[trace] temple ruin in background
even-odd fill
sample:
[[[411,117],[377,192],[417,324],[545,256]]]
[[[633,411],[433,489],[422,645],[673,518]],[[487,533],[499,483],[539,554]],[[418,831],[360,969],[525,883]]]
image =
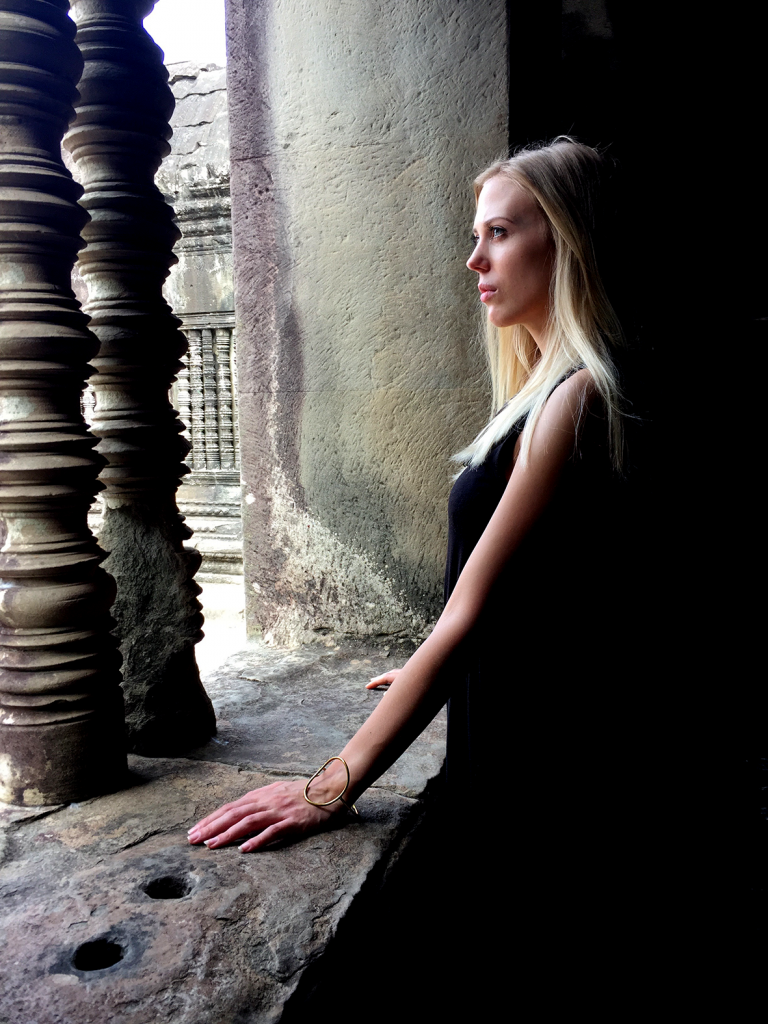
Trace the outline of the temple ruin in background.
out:
[[[229,150],[226,69],[215,66],[183,63],[167,66],[176,107],[171,118],[171,150],[156,175],[156,185],[174,210],[181,237],[173,248],[178,261],[171,269],[163,291],[187,338],[188,350],[181,358],[182,365],[171,391],[172,402],[185,426],[184,435],[192,447],[185,461],[192,473],[184,477],[177,494],[177,504],[193,533],[191,542],[202,555],[199,582],[228,582],[242,586],[242,537],[239,432],[236,395],[237,385],[231,215],[229,191]],[[92,387],[84,393],[84,409],[88,420],[95,400]],[[90,520],[98,532],[99,516],[97,511]]]
[[[229,173],[229,148],[226,70],[212,65],[175,64],[168,67],[176,105],[172,120],[171,154],[163,162],[155,180],[174,210],[182,236],[174,250],[178,260],[166,282],[165,295],[181,322],[189,347],[173,390],[173,401],[185,426],[192,447],[186,462],[192,471],[183,481],[178,493],[178,505],[194,532],[193,542],[204,557],[198,579],[222,578],[242,585],[242,545],[239,432],[236,400],[237,376]]]

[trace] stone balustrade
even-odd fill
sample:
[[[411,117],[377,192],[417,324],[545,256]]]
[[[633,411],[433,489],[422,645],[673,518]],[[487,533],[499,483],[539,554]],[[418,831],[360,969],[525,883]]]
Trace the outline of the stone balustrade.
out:
[[[191,444],[190,460],[193,471],[239,470],[239,440],[236,401],[237,376],[235,355],[234,328],[230,326],[193,326],[193,321],[185,326],[189,347],[188,354],[179,373],[175,391],[180,417],[187,426],[186,432]]]
[[[169,150],[170,120],[174,102],[161,52],[141,24],[153,5],[152,0],[74,0],[71,9],[84,62],[77,116],[65,140],[84,190],[82,204],[91,216],[78,268],[88,291],[87,311],[101,346],[94,360],[92,428],[107,464],[101,476],[106,487],[100,539],[110,553],[107,565],[119,585],[114,611],[123,657],[128,732],[131,749],[148,754],[173,754],[210,736],[215,727],[211,705],[200,683],[193,648],[201,636],[202,617],[194,575],[200,564],[200,553],[184,544],[191,535],[176,507],[175,496],[181,477],[189,471],[183,462],[189,448],[180,419],[169,400],[169,389],[180,367],[187,341],[162,294],[179,234],[172,211],[154,182],[155,171]]]
[[[80,799],[110,790],[121,782],[126,764],[118,654],[109,610],[115,596],[114,582],[100,566],[105,557],[87,526],[87,511],[98,488],[97,475],[105,462],[81,415],[79,399],[98,344],[71,290],[70,275],[89,215],[76,203],[82,191],[62,162],[60,144],[77,98],[76,84],[83,66],[66,0],[0,0],[0,377],[0,800],[23,805],[42,805]]]

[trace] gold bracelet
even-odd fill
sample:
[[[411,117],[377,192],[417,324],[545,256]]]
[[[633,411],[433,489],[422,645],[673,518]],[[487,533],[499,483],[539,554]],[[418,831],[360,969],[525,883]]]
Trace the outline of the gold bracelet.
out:
[[[348,766],[345,760],[341,757],[337,755],[329,758],[313,775],[308,781],[304,788],[304,798],[311,805],[319,807],[325,807],[340,801],[347,810],[359,816],[359,812],[354,804],[349,805],[343,798],[350,784],[350,774]],[[322,802],[317,802],[311,799],[308,794],[308,790],[312,781],[325,771],[326,767],[334,760],[341,761],[345,768],[347,777],[345,785],[340,794],[336,797],[328,801]]]

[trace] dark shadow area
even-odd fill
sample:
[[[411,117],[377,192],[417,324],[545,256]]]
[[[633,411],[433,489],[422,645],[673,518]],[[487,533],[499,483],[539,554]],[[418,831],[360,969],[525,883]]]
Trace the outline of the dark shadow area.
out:
[[[745,898],[762,917],[768,907],[768,758],[748,758],[741,762],[738,810],[745,827],[743,841],[741,845],[745,852],[743,879]]]
[[[281,1019],[282,1024],[294,1024],[331,1019],[346,1005],[365,1007],[365,1019],[372,1024],[415,1021],[424,1019],[461,1020],[459,1005],[467,998],[466,981],[473,977],[472,962],[476,951],[487,946],[487,936],[474,936],[462,925],[461,886],[457,886],[454,859],[447,844],[447,824],[442,800],[433,785],[426,816],[378,892],[363,893],[343,921],[337,935],[323,956],[306,970]]]
[[[736,13],[657,9],[615,0],[581,0],[568,4],[547,0],[537,5],[508,3],[510,127],[510,149],[565,133],[602,150],[615,161],[608,260],[602,260],[607,289],[624,325],[628,344],[619,364],[629,416],[624,541],[617,550],[615,584],[626,606],[625,622],[636,632],[648,674],[677,673],[671,702],[693,701],[700,716],[705,709],[687,689],[694,674],[710,665],[713,651],[700,640],[701,624],[721,620],[712,561],[721,549],[727,567],[744,527],[730,535],[722,517],[739,516],[751,484],[737,472],[718,479],[718,467],[729,466],[744,447],[728,427],[736,405],[749,417],[755,414],[752,395],[768,337],[765,236],[768,223],[758,103],[766,13],[756,6]]]
[[[352,909],[324,956],[307,970],[281,1021],[286,1024],[331,1020],[347,1005],[363,1006],[371,1024],[495,1020],[511,1005],[536,1007],[536,1016],[568,1014],[587,1005],[594,1020],[615,1020],[631,1009],[654,1013],[660,1006],[703,1007],[720,996],[731,960],[759,949],[745,919],[743,856],[748,849],[760,909],[764,908],[766,822],[757,809],[765,800],[765,759],[747,763],[742,772],[736,760],[640,752],[639,744],[651,720],[650,714],[621,740],[598,747],[531,750],[511,761],[509,778],[489,780],[488,794],[477,794],[470,806],[448,806],[434,789],[428,815],[379,892]],[[745,802],[753,831],[760,831],[760,843],[732,826]]]

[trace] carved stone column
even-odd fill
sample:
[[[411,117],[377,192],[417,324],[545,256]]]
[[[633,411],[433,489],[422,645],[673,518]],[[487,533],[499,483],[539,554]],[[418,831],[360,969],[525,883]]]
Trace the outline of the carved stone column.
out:
[[[114,582],[100,566],[104,556],[87,527],[87,511],[97,489],[96,477],[105,460],[93,452],[95,443],[80,414],[80,394],[97,344],[69,285],[86,215],[76,202],[81,193],[61,161],[60,143],[72,112],[82,62],[64,0],[0,0],[0,800],[17,804],[40,805],[85,798],[117,786],[126,770],[119,663],[109,610],[115,594]]]
[[[119,585],[114,611],[123,657],[127,720],[131,748],[146,754],[174,754],[206,739],[216,730],[213,709],[201,685],[193,651],[203,622],[194,577],[201,555],[182,543],[191,535],[176,507],[175,492],[186,467],[181,463],[189,448],[182,425],[167,397],[187,344],[161,290],[173,261],[172,246],[179,236],[171,210],[154,184],[154,174],[168,149],[169,121],[174,102],[160,50],[142,27],[142,19],[152,10],[154,0],[74,0],[71,9],[85,62],[76,119],[65,140],[85,189],[82,204],[91,215],[79,268],[88,289],[87,311],[101,345],[91,381],[96,397],[92,428],[108,465],[103,472],[106,510],[100,541],[110,553],[107,566]]]

